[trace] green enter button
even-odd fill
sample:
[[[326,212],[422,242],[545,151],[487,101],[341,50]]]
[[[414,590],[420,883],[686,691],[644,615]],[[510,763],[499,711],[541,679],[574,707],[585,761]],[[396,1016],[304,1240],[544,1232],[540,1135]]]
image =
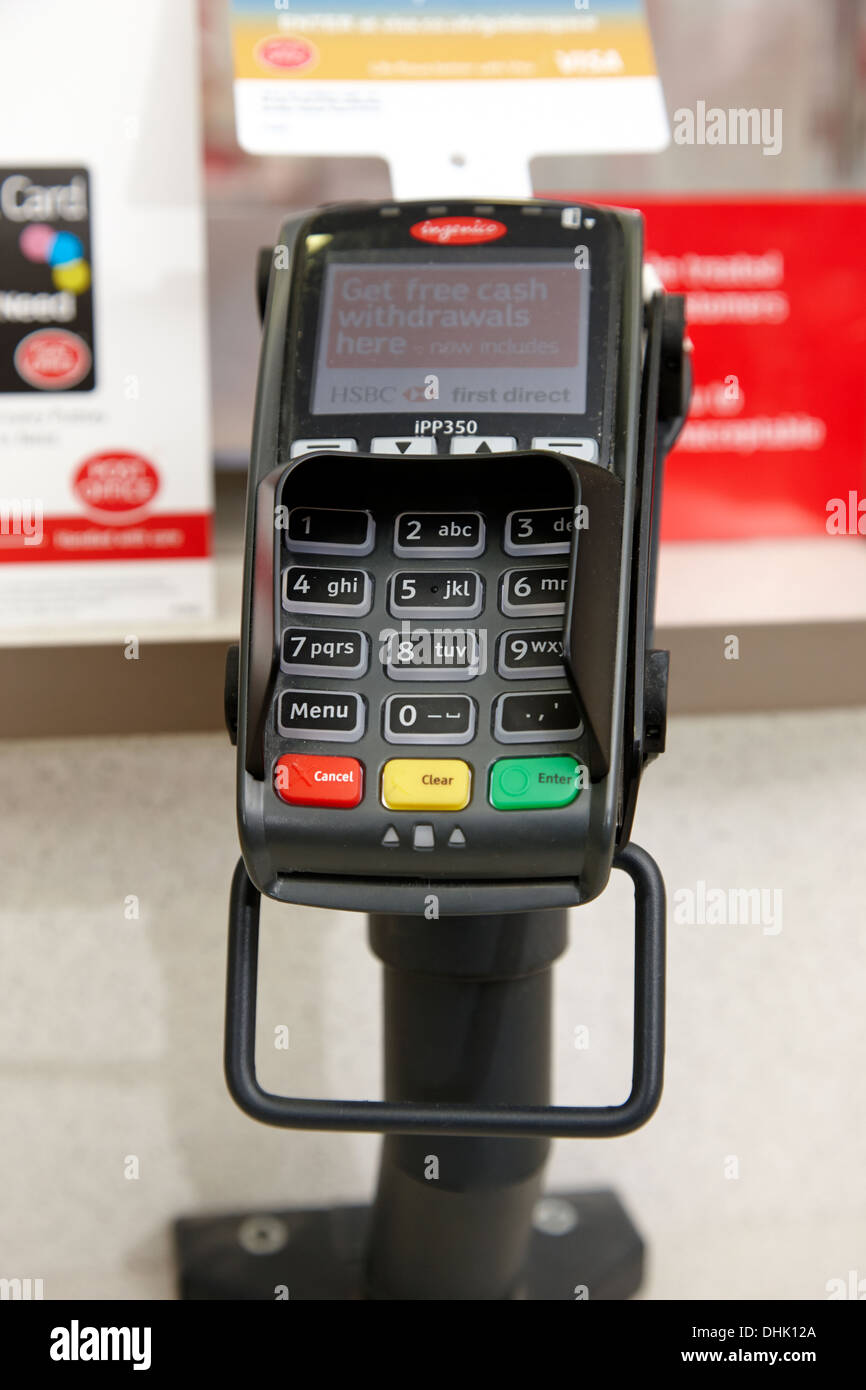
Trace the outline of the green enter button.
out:
[[[575,758],[567,756],[528,758],[508,758],[497,761],[492,767],[489,799],[492,806],[499,810],[520,809],[546,809],[563,807],[574,801],[582,787],[582,768]]]

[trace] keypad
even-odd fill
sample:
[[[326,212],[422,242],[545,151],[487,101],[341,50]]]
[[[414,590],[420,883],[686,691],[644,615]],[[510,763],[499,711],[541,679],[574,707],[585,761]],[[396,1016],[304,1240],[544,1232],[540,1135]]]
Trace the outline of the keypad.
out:
[[[434,850],[452,854],[472,844],[472,804],[481,800],[496,812],[560,813],[577,800],[583,787],[581,712],[565,674],[562,621],[566,608],[574,527],[574,506],[541,504],[561,495],[552,489],[533,500],[529,473],[525,508],[396,509],[358,506],[361,490],[346,488],[344,507],[291,505],[278,548],[281,558],[280,672],[272,710],[277,752],[273,766],[275,794],[288,805],[346,812],[374,798],[383,812],[374,845],[400,854]],[[383,454],[434,453],[434,440],[396,436],[375,438],[372,449]],[[476,436],[439,444],[440,451],[499,452],[516,446],[516,440]],[[329,744],[359,745],[350,750],[319,751]],[[343,452],[357,441],[338,441]]]

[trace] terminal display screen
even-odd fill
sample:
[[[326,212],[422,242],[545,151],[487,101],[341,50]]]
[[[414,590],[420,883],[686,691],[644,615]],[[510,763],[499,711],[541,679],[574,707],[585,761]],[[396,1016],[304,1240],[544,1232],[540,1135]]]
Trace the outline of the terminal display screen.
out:
[[[391,412],[530,413],[582,414],[586,409],[590,271],[558,258],[443,262],[345,259],[334,256],[325,267],[312,408],[314,414]]]

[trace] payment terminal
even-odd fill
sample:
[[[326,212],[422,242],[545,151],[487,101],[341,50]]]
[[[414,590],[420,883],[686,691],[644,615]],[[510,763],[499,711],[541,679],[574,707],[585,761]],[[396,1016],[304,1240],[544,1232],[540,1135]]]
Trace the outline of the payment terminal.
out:
[[[242,856],[233,876],[229,915],[225,1069],[231,1095],[248,1115],[270,1126],[384,1133],[376,1198],[370,1208],[344,1206],[190,1224],[181,1231],[183,1286],[192,1297],[339,1299],[573,1299],[577,1280],[593,1299],[626,1297],[640,1285],[643,1244],[614,1193],[596,1192],[538,1202],[551,1137],[611,1138],[643,1125],[660,1101],[663,1074],[665,893],[658,865],[629,838],[643,766],[664,748],[668,654],[653,647],[653,603],[662,463],[685,418],[691,382],[682,297],[666,295],[644,266],[640,215],[586,204],[534,201],[343,204],[287,221],[260,263],[259,292],[264,328],[247,503],[242,633],[226,664],[226,720],[237,749],[237,807]],[[262,894],[280,902],[368,913],[370,947],[383,963],[384,1099],[320,1099],[265,1090],[255,1071],[259,912]],[[551,1105],[552,965],[566,948],[569,910],[602,892],[613,867],[626,872],[635,887],[632,1089],[619,1105]]]
[[[257,890],[284,902],[440,917],[570,906],[591,900],[605,887],[617,847],[627,843],[640,771],[663,746],[667,658],[652,648],[652,565],[661,459],[684,418],[688,390],[681,299],[646,290],[639,215],[590,205],[532,202],[343,204],[286,223],[261,268],[264,333],[248,494],[243,631],[229,666],[226,709],[238,748],[238,816],[245,869]]]
[[[644,267],[640,215],[589,204],[537,201],[343,204],[287,221],[259,265],[264,332],[248,490],[242,634],[227,663],[226,718],[236,749],[241,856],[231,889],[225,1073],[233,1097],[251,1117],[282,1127],[386,1132],[374,1238],[378,1285],[393,1288],[411,1265],[422,1288],[452,1287],[482,1189],[503,1206],[495,1228],[514,1245],[506,1260],[486,1237],[473,1238],[471,1264],[499,1289],[502,1269],[519,1267],[549,1137],[621,1135],[645,1122],[662,1090],[665,896],[659,866],[629,838],[643,766],[664,748],[668,654],[653,648],[653,601],[662,462],[685,418],[691,381],[682,297],[667,295]],[[369,913],[371,947],[385,964],[385,1100],[324,1100],[276,1095],[261,1087],[254,1062],[260,895],[282,902]],[[602,892],[613,866],[635,884],[633,1088],[619,1106],[550,1106],[550,966],[566,945],[568,911]],[[451,1205],[417,1185],[431,1131],[449,1163]],[[445,1243],[432,1284],[400,1233],[416,1228]]]

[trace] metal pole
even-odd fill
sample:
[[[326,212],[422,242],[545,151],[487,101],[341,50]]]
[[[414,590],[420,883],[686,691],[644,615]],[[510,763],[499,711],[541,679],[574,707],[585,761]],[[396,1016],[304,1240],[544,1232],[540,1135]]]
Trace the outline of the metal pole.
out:
[[[436,920],[394,915],[370,917],[370,945],[385,965],[384,990],[385,1097],[389,1100],[545,1105],[550,1101],[551,967],[567,944],[567,913],[560,911]],[[501,1139],[447,1137],[431,1131],[428,1135],[390,1135],[385,1137],[368,1254],[367,1283],[370,1298],[401,1300],[498,1300],[519,1297],[535,1202],[538,1197],[550,1140],[541,1138]]]

